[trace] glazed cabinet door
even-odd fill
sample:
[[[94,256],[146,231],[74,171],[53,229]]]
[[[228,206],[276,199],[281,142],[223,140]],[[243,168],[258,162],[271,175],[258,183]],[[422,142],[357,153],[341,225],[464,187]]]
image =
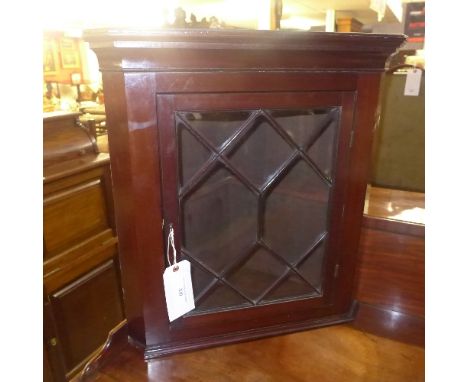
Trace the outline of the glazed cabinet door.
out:
[[[336,313],[335,298],[352,291],[335,289],[341,249],[342,214],[346,180],[347,155],[351,136],[354,98],[352,92],[279,92],[271,93],[179,94],[157,96],[158,124],[161,157],[164,233],[167,237],[170,227],[174,229],[178,261],[185,259],[191,263],[195,309],[171,323],[165,341],[183,341],[194,336],[217,335],[225,331],[245,331],[267,326],[279,326]]]

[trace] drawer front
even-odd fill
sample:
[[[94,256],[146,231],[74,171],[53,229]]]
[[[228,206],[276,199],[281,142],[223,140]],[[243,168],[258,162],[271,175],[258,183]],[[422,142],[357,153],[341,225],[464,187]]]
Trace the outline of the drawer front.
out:
[[[77,278],[95,268],[100,264],[116,256],[117,250],[117,238],[113,235],[110,229],[101,234],[94,236],[89,240],[78,245],[58,256],[52,258],[43,264],[43,280],[45,291],[50,293],[65,286]]]
[[[102,177],[95,177],[73,185],[63,190],[59,190],[46,196],[44,200],[44,242],[45,250],[44,256],[46,260],[90,237],[99,233],[111,227],[106,201],[105,184]]]

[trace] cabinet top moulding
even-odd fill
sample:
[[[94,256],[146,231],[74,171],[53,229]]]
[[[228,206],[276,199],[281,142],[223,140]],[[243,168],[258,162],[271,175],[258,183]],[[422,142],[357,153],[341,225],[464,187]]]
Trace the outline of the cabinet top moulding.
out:
[[[92,29],[85,31],[84,38],[89,42],[92,49],[99,52],[101,71],[125,71],[236,70],[277,70],[338,71],[383,71],[387,59],[406,39],[406,35],[386,34],[310,32],[296,31],[275,31],[180,29],[159,30]],[[235,55],[226,56],[225,51],[236,51]]]

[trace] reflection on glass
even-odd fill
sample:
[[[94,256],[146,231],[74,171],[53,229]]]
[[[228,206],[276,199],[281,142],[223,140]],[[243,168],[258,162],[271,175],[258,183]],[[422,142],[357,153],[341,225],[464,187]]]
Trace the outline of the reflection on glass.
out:
[[[250,306],[251,304],[245,299],[231,288],[221,283],[217,283],[208,295],[201,300],[199,304],[197,304],[196,309],[194,313],[217,310],[221,310],[226,308],[235,307]]]
[[[233,174],[223,167],[219,167],[216,171],[209,176],[196,190],[187,196],[183,203],[183,218],[184,234],[183,247],[193,256],[204,265],[219,274],[225,267],[244,253],[255,243],[256,237],[257,215],[257,200],[254,194],[235,178]]]
[[[339,115],[339,109],[335,107],[330,108],[301,110],[271,110],[270,113],[286,132],[295,142],[300,148],[306,151],[312,161],[317,165],[324,175],[330,179],[332,175],[333,162],[334,156]]]
[[[211,152],[206,148],[180,123],[177,125],[178,133],[178,137],[180,148],[179,153],[180,173],[181,185],[185,185],[202,166],[207,161],[211,154]]]
[[[327,216],[329,192],[329,188],[310,166],[304,161],[300,160],[294,166],[272,190],[266,199],[264,229],[263,237],[266,243],[274,250],[282,256],[291,264],[297,262],[312,246],[316,241],[327,230]]]
[[[228,278],[231,283],[248,297],[254,301],[289,268],[277,259],[265,249],[259,248],[250,256],[247,261]]]
[[[275,120],[302,149],[307,149],[315,138],[319,135],[321,131],[327,124],[331,118],[332,109],[319,109],[315,110],[273,110],[269,112]]]
[[[292,149],[274,129],[270,124],[260,117],[254,124],[239,146],[232,152],[229,155],[232,164],[253,183],[259,188],[274,176],[276,172],[292,153]]]
[[[237,131],[248,118],[250,115],[250,111],[223,111],[219,112],[196,112],[184,113],[184,116],[192,127],[198,132],[214,146],[219,148]]]
[[[325,251],[325,244],[322,242],[319,246],[314,249],[298,267],[299,273],[317,290],[321,291],[322,277],[322,271],[324,259]]]
[[[296,274],[291,271],[289,275],[276,287],[269,293],[267,295],[264,299],[265,302],[270,302],[278,300],[291,299],[302,297],[309,297],[315,295],[319,295],[317,291],[305,281]]]
[[[334,162],[335,144],[336,132],[338,124],[338,121],[334,121],[328,125],[328,126],[321,134],[312,145],[307,152],[310,158],[318,167],[325,176],[330,179],[332,176],[332,171]]]
[[[191,274],[193,290],[194,294],[194,298],[197,299],[198,297],[213,280],[215,279],[213,275],[206,271],[196,263],[193,261],[191,261]],[[191,259],[186,259],[189,260]]]

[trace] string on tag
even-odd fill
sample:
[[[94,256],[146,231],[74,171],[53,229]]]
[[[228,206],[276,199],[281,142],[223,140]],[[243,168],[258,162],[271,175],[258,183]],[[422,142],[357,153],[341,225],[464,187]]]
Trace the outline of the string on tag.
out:
[[[170,229],[168,237],[167,246],[167,253],[166,253],[169,266],[175,266],[173,270],[174,272],[178,270],[179,269],[177,265],[177,253],[174,242],[174,231],[172,225],[170,225]],[[171,264],[169,251],[172,246],[173,256],[173,263]]]

